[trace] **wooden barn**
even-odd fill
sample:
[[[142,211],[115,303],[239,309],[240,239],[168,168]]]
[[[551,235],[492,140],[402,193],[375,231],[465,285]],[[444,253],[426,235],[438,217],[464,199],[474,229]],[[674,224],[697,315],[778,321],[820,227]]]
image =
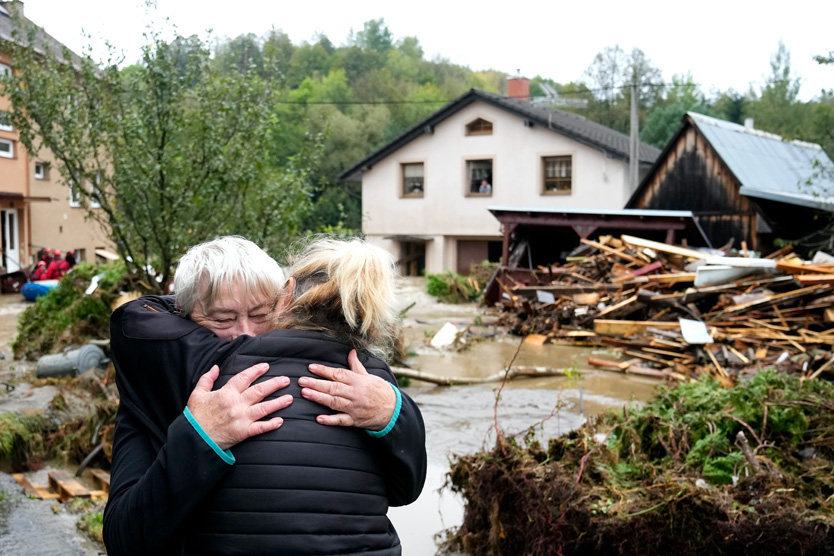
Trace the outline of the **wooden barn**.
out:
[[[779,136],[754,129],[751,124],[744,126],[694,113],[686,113],[680,128],[632,195],[626,206],[632,209],[691,210],[713,246],[718,248],[732,244],[739,248],[743,240],[750,249],[769,252],[777,238],[799,241],[810,247],[815,235],[829,224],[834,210],[834,164],[818,145],[797,141],[785,141]]]

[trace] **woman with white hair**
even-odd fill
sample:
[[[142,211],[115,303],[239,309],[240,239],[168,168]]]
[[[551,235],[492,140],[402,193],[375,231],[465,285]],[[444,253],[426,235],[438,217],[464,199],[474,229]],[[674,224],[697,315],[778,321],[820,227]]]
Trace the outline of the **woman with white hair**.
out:
[[[187,388],[170,388],[157,404],[160,418],[188,399],[185,418],[217,456],[207,464],[204,449],[197,461],[197,470],[214,478],[208,482],[190,481],[197,492],[182,490],[180,508],[168,513],[179,525],[174,533],[184,538],[184,554],[401,554],[398,536],[386,515],[388,506],[411,503],[421,492],[426,472],[425,431],[418,407],[397,386],[392,373],[381,357],[393,346],[396,314],[393,302],[394,262],[387,252],[360,241],[317,240],[297,258],[272,331],[255,338],[243,336],[232,342],[201,340],[202,353],[222,353],[223,363],[202,377],[190,397]],[[258,294],[246,286],[233,286],[234,294],[218,297],[235,300],[216,312],[218,295],[201,290],[189,313],[210,329],[259,331]],[[256,412],[265,431],[240,443],[205,431],[223,429],[224,414],[204,411],[204,405],[231,387],[232,392],[257,390]],[[157,547],[150,524],[160,522],[152,517],[145,523],[125,524],[105,512],[105,537],[110,554],[139,553]],[[293,400],[291,405],[271,392],[287,384]],[[251,385],[256,367],[265,372],[264,381]],[[225,473],[214,475],[217,461],[228,463]],[[132,507],[147,510],[150,494]],[[192,279],[213,281],[210,276],[196,275]],[[279,418],[273,415],[275,405],[282,407]],[[200,369],[190,361],[182,369]],[[108,535],[108,524],[121,532]],[[253,364],[268,361],[266,369]],[[145,391],[141,404],[150,402]],[[191,371],[190,384],[197,378]]]

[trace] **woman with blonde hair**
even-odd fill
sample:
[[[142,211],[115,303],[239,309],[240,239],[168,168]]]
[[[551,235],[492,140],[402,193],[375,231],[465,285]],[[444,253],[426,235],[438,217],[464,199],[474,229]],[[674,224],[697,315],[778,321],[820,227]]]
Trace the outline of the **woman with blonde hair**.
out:
[[[123,510],[115,510],[109,520],[124,531],[112,531],[115,554],[147,552],[160,544],[183,546],[182,554],[309,555],[340,554],[401,555],[399,536],[386,516],[388,507],[412,503],[421,493],[426,473],[425,430],[419,408],[399,387],[384,358],[394,346],[397,312],[394,302],[395,262],[387,252],[358,239],[345,241],[319,237],[294,258],[287,284],[276,306],[275,329],[255,337],[241,336],[228,340],[202,334],[199,352],[225,354],[221,365],[197,379],[194,362],[180,364],[189,370],[187,379],[198,383],[188,400],[164,400],[165,407],[184,407],[187,420],[210,449],[198,447],[193,461],[168,462],[167,467],[193,466],[196,475],[187,486],[178,488],[160,476],[139,487]],[[206,433],[213,418],[221,421],[235,416],[209,415],[198,407],[201,399],[226,390],[263,361],[270,366],[246,391],[264,388],[263,402],[252,406],[264,408],[258,423],[277,423],[276,427],[238,443],[222,441]],[[154,542],[151,522],[166,526],[168,538]],[[153,518],[138,524],[124,524],[128,507],[132,518],[149,512]],[[281,381],[280,396],[266,385]],[[172,507],[159,508],[155,500],[164,500]],[[292,403],[278,401],[292,394]]]

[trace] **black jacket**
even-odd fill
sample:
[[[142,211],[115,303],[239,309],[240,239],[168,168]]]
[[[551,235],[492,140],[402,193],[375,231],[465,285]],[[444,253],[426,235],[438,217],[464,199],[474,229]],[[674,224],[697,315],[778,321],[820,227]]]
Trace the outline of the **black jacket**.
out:
[[[281,413],[285,420],[281,429],[243,443],[231,449],[238,461],[231,467],[221,460],[183,417],[182,410],[199,377],[214,364],[224,364],[218,388],[235,373],[269,356],[273,365],[268,376],[285,375],[296,377],[313,361],[335,366],[347,366],[347,347],[310,332],[282,330],[254,339],[242,337],[230,342],[218,339],[211,331],[168,312],[174,307],[170,298],[145,297],[117,309],[111,318],[111,341],[122,402],[116,420],[110,496],[104,515],[104,537],[110,556],[125,554],[181,554],[184,535],[188,532],[188,553],[295,554],[348,554],[355,549],[370,554],[400,554],[399,541],[385,515],[387,504],[400,505],[414,501],[422,489],[426,467],[424,428],[418,408],[408,396],[402,393],[402,410],[395,427],[383,438],[375,439],[358,429],[316,425],[315,416],[328,410],[300,398],[297,380],[275,394],[293,393],[295,402]],[[383,362],[363,354],[359,357],[370,371],[394,383],[393,377]],[[272,349],[290,350],[276,358]]]
[[[271,555],[369,554],[391,556],[401,554],[399,539],[387,516],[388,505],[402,505],[414,501],[422,489],[426,472],[425,436],[421,415],[413,401],[403,394],[400,413],[393,428],[382,438],[373,438],[362,429],[319,425],[315,416],[335,412],[301,397],[297,377],[313,376],[306,367],[315,361],[332,367],[346,367],[350,347],[312,330],[275,330],[251,339],[226,361],[216,384],[222,385],[240,371],[266,359],[271,365],[266,376],[289,376],[290,386],[274,395],[293,394],[294,402],[281,412],[285,424],[277,430],[248,439],[232,449],[237,462],[206,499],[190,524],[185,553]],[[396,385],[396,380],[387,365],[375,356],[359,355],[368,372]]]

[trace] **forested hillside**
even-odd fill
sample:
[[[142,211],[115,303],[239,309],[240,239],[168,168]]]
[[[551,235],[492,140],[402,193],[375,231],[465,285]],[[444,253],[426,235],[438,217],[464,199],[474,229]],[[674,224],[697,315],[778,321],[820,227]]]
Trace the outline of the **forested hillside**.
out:
[[[278,165],[318,139],[322,150],[312,176],[318,185],[315,208],[307,226],[317,229],[339,222],[348,229],[361,227],[358,186],[337,183],[337,174],[408,127],[472,87],[505,94],[507,74],[492,70],[478,70],[449,63],[443,59],[426,60],[418,37],[396,38],[383,19],[371,20],[337,47],[327,36],[318,36],[317,41],[294,44],[282,31],[272,31],[261,37],[251,34],[217,42],[213,60],[223,71],[253,66],[263,75],[273,75],[281,87],[281,99],[275,107],[276,125],[272,152]],[[771,57],[771,73],[745,91],[726,90],[705,92],[695,77],[682,68],[665,68],[676,73],[665,83],[660,69],[652,65],[649,54],[636,49],[626,52],[616,45],[606,48],[590,61],[587,71],[574,82],[560,84],[544,76],[531,77],[531,96],[546,97],[548,88],[558,94],[550,99],[553,106],[579,114],[628,134],[631,82],[638,83],[641,140],[662,148],[673,135],[686,111],[693,111],[738,123],[752,117],[756,128],[784,136],[822,144],[830,154],[834,154],[834,94],[824,90],[811,102],[798,101],[800,77],[791,71],[789,45],[779,43]],[[819,63],[831,63],[831,57],[820,53]]]

